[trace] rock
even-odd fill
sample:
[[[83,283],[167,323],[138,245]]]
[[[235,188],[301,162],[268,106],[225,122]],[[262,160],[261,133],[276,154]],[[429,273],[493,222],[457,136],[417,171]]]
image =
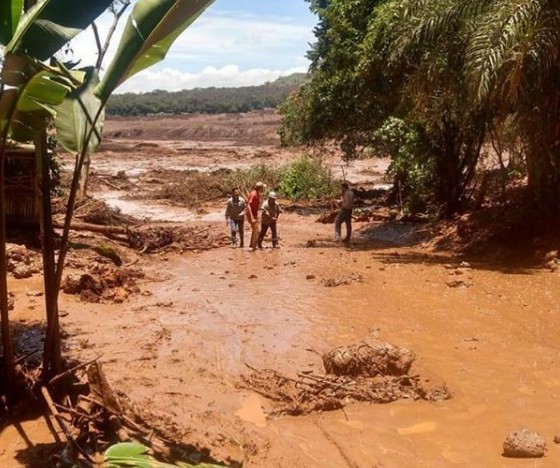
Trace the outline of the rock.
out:
[[[553,441],[556,444],[560,444],[560,435],[555,435]]]
[[[446,282],[446,285],[451,288],[459,288],[459,287],[463,288],[467,288],[471,286],[472,285],[468,283],[460,280],[453,280],[455,281],[450,281]]]
[[[315,275],[311,274],[307,274],[306,277],[307,280],[315,279],[316,277]]]
[[[503,445],[503,455],[507,457],[516,458],[539,458],[545,455],[546,449],[546,441],[541,435],[536,432],[523,428],[509,434]]]
[[[30,278],[33,274],[33,269],[31,266],[23,264],[19,264],[14,267],[14,268],[12,272],[14,277],[17,279]]]

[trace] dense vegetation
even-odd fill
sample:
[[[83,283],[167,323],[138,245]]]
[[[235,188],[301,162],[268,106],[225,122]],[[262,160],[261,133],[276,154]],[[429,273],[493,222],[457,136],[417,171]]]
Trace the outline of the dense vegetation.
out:
[[[481,171],[491,168],[505,177],[518,177],[528,188],[528,206],[552,219],[560,218],[560,4],[551,1],[487,0],[307,0],[319,19],[315,32],[316,40],[308,54],[312,62],[310,80],[282,108],[284,118],[281,134],[284,145],[337,140],[348,158],[387,153],[392,159],[390,171],[401,192],[415,209],[431,208],[444,215],[450,215],[471,206],[481,182]]]
[[[167,199],[184,206],[197,207],[202,203],[230,196],[231,190],[236,187],[240,189],[242,194],[248,194],[256,181],[262,181],[267,185],[268,189],[276,191],[283,197],[293,200],[314,200],[326,197],[330,197],[337,193],[339,188],[329,169],[320,158],[308,155],[304,155],[300,158],[287,164],[277,166],[263,163],[246,168],[239,168],[235,170],[221,169],[215,171],[203,172],[194,171],[186,174],[180,183],[166,185],[161,191],[156,193],[157,199]]]
[[[210,113],[208,114],[247,112],[269,108],[276,108],[283,103],[290,94],[299,88],[306,78],[306,74],[294,74],[259,86],[232,88],[201,88],[171,92],[160,90],[140,94],[126,93],[112,96],[108,103],[107,113],[111,115],[133,116],[162,113]]]

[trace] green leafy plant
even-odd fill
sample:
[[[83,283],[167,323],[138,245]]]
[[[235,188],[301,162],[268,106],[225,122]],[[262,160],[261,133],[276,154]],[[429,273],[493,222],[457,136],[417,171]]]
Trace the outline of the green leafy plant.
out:
[[[202,463],[194,465],[184,462],[177,462],[172,464],[168,463],[164,463],[157,460],[149,454],[149,448],[141,444],[130,442],[123,442],[111,446],[105,452],[105,468],[122,468],[126,467],[147,468],[191,468],[195,466],[199,468],[219,468],[223,465],[218,465],[206,463]]]
[[[330,170],[323,162],[320,158],[305,156],[287,166],[283,171],[280,184],[280,190],[286,197],[297,200],[304,199],[308,200],[331,196],[336,192],[337,187],[334,181]]]
[[[421,143],[421,138],[417,129],[407,124],[404,120],[394,117],[389,117],[382,126],[373,133],[373,140],[380,153],[392,159],[386,174],[393,180],[396,197],[399,204],[406,207],[408,211],[413,213],[424,210],[432,188],[431,183],[435,170],[433,160]]]
[[[239,187],[242,194],[248,194],[254,185],[258,180],[264,183],[271,189],[278,189],[282,175],[281,169],[271,164],[262,163],[246,168],[239,168],[232,172],[224,181],[224,187],[228,193],[235,187]]]

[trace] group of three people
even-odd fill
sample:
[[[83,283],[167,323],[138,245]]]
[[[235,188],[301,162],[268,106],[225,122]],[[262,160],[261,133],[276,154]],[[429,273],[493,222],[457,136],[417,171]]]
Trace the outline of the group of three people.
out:
[[[250,250],[263,249],[262,243],[269,227],[272,231],[272,247],[278,247],[278,236],[277,221],[282,209],[277,202],[277,197],[274,191],[269,191],[267,200],[261,205],[261,195],[266,187],[264,183],[257,182],[250,193],[246,202],[240,194],[239,188],[233,188],[231,197],[227,201],[225,214],[226,222],[230,225],[232,246],[237,247],[237,234],[239,234],[240,247],[244,248],[244,222],[246,217],[251,227],[251,233]],[[352,214],[354,203],[354,194],[347,181],[341,183],[342,193],[341,208],[335,220],[335,240],[349,242],[352,234]],[[341,231],[343,222],[346,226],[346,237],[341,239]],[[259,213],[261,213],[260,222],[259,227]]]
[[[251,238],[249,247],[252,251],[263,248],[262,244],[268,230],[270,227],[272,234],[272,244],[276,249],[279,245],[277,222],[281,209],[277,201],[277,197],[275,191],[269,191],[267,199],[261,204],[261,197],[266,187],[263,182],[257,182],[251,191],[246,201],[240,194],[239,188],[232,189],[232,196],[228,200],[225,213],[226,221],[230,226],[232,247],[238,246],[237,237],[239,233],[239,246],[244,248],[244,221],[247,220],[251,227]]]

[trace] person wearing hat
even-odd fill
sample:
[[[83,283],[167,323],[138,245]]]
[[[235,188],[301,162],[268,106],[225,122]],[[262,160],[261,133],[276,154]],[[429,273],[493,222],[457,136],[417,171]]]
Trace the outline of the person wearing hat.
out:
[[[272,243],[273,247],[278,247],[277,221],[281,211],[281,209],[277,201],[277,194],[273,191],[269,191],[267,200],[263,204],[261,209],[262,213],[261,228],[258,240],[258,246],[261,250],[263,248],[262,243],[269,228],[271,229],[272,235]]]
[[[266,185],[262,182],[257,182],[250,193],[247,200],[246,216],[251,228],[251,233],[250,248],[252,251],[256,250],[259,234],[259,214],[261,199],[261,195]]]

